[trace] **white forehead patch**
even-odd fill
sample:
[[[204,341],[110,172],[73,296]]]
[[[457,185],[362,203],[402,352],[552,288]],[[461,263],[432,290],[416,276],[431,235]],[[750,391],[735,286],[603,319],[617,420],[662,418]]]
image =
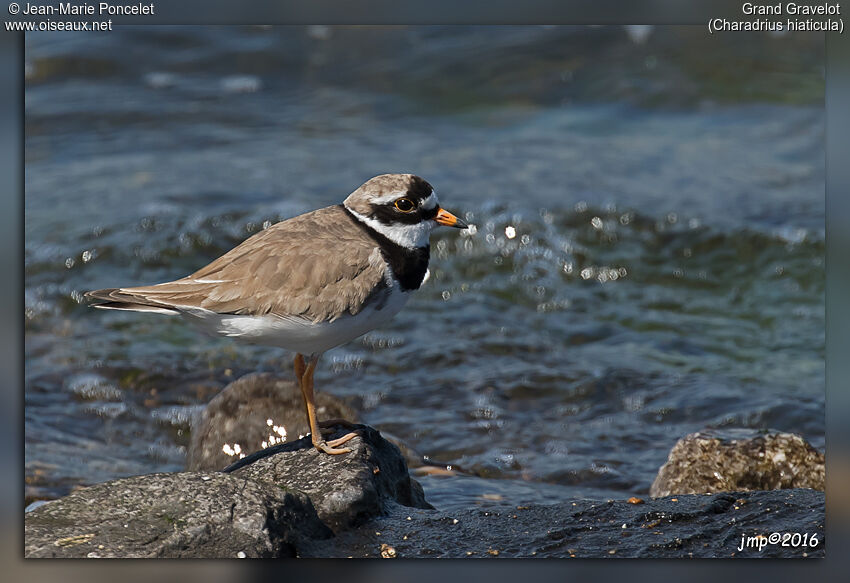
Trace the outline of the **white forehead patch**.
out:
[[[379,205],[386,204],[393,202],[398,199],[406,195],[406,191],[396,191],[380,196],[373,197],[369,199],[370,203]]]
[[[433,190],[430,195],[421,202],[421,207],[426,210],[431,210],[438,206],[438,201],[436,193]]]

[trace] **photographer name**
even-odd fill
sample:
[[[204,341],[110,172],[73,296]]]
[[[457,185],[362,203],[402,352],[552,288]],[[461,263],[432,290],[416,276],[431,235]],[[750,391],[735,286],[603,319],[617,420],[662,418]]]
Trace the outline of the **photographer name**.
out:
[[[76,4],[66,1],[55,6],[27,4],[20,10],[20,14],[27,15],[80,15],[154,15],[156,10],[154,4],[114,5],[106,2],[101,2],[97,4]]]
[[[774,5],[761,5],[747,2],[742,5],[742,12],[746,15],[756,15],[760,16],[775,15],[811,16],[820,15],[841,15],[840,3],[830,4],[826,3],[818,5],[805,5],[794,3],[778,3]]]

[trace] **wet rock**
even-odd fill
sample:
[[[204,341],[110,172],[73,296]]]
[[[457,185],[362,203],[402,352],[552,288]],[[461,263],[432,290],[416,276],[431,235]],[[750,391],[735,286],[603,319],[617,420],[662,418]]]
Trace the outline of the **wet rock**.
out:
[[[266,373],[253,373],[241,377],[228,385],[215,397],[211,400],[193,427],[191,440],[187,456],[187,468],[192,471],[213,471],[220,470],[237,460],[241,454],[249,454],[286,440],[293,440],[309,432],[301,393],[294,380],[286,379]],[[355,412],[340,400],[321,391],[316,392],[317,413],[320,419],[342,418],[352,422],[357,420]]]
[[[795,489],[704,495],[684,495],[646,500],[644,504],[633,504],[625,500],[611,501],[576,500],[550,505],[509,506],[504,505],[447,512],[394,508],[389,515],[369,521],[360,528],[343,532],[306,552],[304,556],[343,557],[380,557],[391,547],[395,558],[591,557],[596,558],[787,557],[821,557],[825,556],[824,493],[815,490]],[[771,533],[800,533],[802,538],[785,541],[770,542]]]
[[[800,488],[824,489],[825,475],[824,455],[818,451],[798,435],[783,433],[758,434],[750,430],[732,431],[728,430],[723,432],[704,432],[691,434],[679,440],[670,452],[668,460],[660,469],[650,489],[650,496],[659,497],[674,494],[690,494],[710,492],[768,490]]]
[[[581,499],[550,505],[515,506],[496,501],[483,507],[439,512],[426,503],[419,485],[409,477],[406,464],[398,449],[370,427],[358,426],[359,436],[350,441],[353,452],[336,456],[317,453],[306,438],[247,456],[223,473],[152,474],[94,485],[40,506],[25,514],[25,553],[27,557],[388,557],[824,557],[824,493],[810,488],[672,496],[659,498],[598,501]],[[806,536],[805,540],[771,540],[772,533]],[[340,427],[332,437],[345,433]]]
[[[177,557],[216,558],[295,556],[302,554],[320,539],[333,535],[318,519],[309,499],[303,494],[225,474],[184,473],[153,474],[112,481],[81,489],[63,498],[49,502],[25,514],[25,556],[30,557]]]
[[[368,426],[358,425],[357,436],[344,445],[353,451],[343,455],[328,455],[317,451],[310,444],[309,438],[276,446],[243,459],[227,470],[240,477],[272,484],[277,487],[302,491],[310,497],[321,520],[336,532],[356,525],[387,512],[397,505],[419,508],[433,508],[426,502],[421,486],[410,477],[406,463],[398,447],[382,438],[379,432]],[[343,436],[348,430],[339,428],[330,438]]]

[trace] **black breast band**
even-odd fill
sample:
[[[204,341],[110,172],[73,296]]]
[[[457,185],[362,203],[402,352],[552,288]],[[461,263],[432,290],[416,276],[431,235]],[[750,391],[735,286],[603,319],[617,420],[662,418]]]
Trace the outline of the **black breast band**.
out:
[[[358,219],[344,205],[340,205],[353,222],[372,238],[378,245],[383,257],[392,269],[393,274],[401,287],[402,291],[409,291],[419,289],[427,271],[430,253],[430,245],[413,248],[406,248],[396,243]]]

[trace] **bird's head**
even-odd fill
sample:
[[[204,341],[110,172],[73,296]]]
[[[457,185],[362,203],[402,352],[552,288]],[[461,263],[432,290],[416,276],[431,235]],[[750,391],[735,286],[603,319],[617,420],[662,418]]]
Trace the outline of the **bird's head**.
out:
[[[427,246],[432,229],[440,225],[458,228],[467,228],[467,223],[440,207],[436,194],[430,184],[420,177],[410,174],[383,174],[375,177],[367,181],[344,200],[344,206],[358,219],[374,230],[401,246],[410,248]]]

